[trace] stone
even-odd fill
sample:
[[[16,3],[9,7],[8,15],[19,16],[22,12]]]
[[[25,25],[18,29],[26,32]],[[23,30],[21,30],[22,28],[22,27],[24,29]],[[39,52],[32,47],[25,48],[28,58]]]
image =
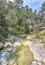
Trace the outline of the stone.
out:
[[[14,45],[10,42],[5,42],[4,47],[8,47],[8,46],[12,47]]]
[[[26,40],[28,41],[23,42],[24,45],[28,45],[29,46],[31,51],[33,52],[35,60],[40,61],[38,62],[43,62],[45,65],[45,54],[44,50],[45,52],[45,47],[43,47],[43,43],[42,45],[39,41],[34,42],[30,41]]]

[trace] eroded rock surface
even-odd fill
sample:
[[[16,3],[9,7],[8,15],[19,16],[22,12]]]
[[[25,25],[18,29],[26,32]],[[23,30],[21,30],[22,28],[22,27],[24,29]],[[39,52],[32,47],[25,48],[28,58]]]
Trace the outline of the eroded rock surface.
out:
[[[19,47],[20,46],[21,50],[19,51],[18,56],[20,54],[20,57],[18,58],[18,65],[21,65],[21,63],[19,63],[20,61],[22,62],[22,61],[25,61],[26,60],[26,62],[28,62],[28,59],[30,61],[30,58],[35,57],[33,58],[34,61],[31,61],[31,65],[45,65],[45,47],[43,46],[43,44],[40,43],[40,41],[37,39],[37,40],[32,40],[34,38],[30,37],[30,39],[26,39],[25,41],[22,41],[20,40],[20,41],[15,41],[13,44],[9,42],[9,43],[7,42],[7,43],[5,43],[5,48],[1,51],[1,54],[0,54],[0,65],[7,65],[8,64],[8,65],[17,65],[16,61],[15,61],[16,56],[15,56],[16,47]],[[21,42],[24,46],[28,46],[30,48],[28,49],[24,47],[24,49],[21,47]],[[10,57],[10,59],[9,62],[7,62],[8,57]],[[24,57],[27,56],[28,54],[29,53],[29,58],[26,57]],[[32,56],[31,52],[33,53],[33,56]],[[30,49],[31,52],[29,52],[29,49]],[[23,59],[22,61],[20,59],[22,58]],[[26,65],[25,63],[24,64],[22,63],[22,65],[24,65],[25,64]],[[30,63],[27,64],[27,65],[30,65]],[[27,54],[26,51],[28,52]],[[23,57],[25,58],[24,60]],[[13,57],[15,57],[13,58]],[[28,37],[29,38],[29,37]],[[30,39],[31,39],[31,40]],[[2,45],[3,46],[3,45]],[[19,49],[18,49],[19,50]],[[14,56],[13,55],[14,55]],[[26,59],[27,59],[27,60]]]
[[[22,44],[27,45],[28,45],[33,53],[34,55],[35,60],[45,63],[45,47],[42,45],[44,44],[42,44],[38,41],[35,42],[35,43],[32,41],[26,41]]]

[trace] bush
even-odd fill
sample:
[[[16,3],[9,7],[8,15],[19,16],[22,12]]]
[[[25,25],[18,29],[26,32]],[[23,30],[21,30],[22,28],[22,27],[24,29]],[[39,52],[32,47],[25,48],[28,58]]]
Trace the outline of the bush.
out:
[[[3,32],[2,35],[3,36],[5,37],[3,38],[7,38],[8,37],[8,33],[7,32]]]
[[[3,30],[0,30],[0,34],[5,38],[7,38],[9,33]]]
[[[4,37],[0,35],[0,41],[1,43],[4,39]]]
[[[26,27],[22,26],[21,25],[19,33],[24,34],[25,34],[25,28]]]
[[[30,28],[30,32],[33,32],[33,28]]]
[[[43,39],[42,38],[41,43],[45,44],[45,39]]]

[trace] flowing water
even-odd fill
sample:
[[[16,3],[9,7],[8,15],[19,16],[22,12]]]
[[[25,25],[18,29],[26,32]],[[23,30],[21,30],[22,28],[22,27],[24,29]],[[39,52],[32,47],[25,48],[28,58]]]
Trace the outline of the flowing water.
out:
[[[11,47],[11,52],[9,53],[10,52],[6,51],[10,49],[10,47],[5,48],[1,51],[0,52],[0,65],[6,65],[8,62],[8,64],[12,64],[16,59],[15,59],[11,56],[17,51],[16,46],[21,44],[21,40],[18,40],[13,43],[13,47]],[[4,46],[6,46],[10,43],[7,42],[6,44],[8,44]],[[11,58],[10,59],[10,57],[11,57]]]

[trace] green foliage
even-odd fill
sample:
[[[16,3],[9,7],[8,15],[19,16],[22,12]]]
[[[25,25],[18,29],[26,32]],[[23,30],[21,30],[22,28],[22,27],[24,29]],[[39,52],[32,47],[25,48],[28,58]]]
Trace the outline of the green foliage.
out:
[[[45,46],[45,39],[44,39],[40,42],[43,43]]]
[[[33,32],[33,28],[30,28],[30,32]]]
[[[23,0],[14,0],[14,1],[17,5],[18,6],[22,6],[23,2]]]
[[[4,38],[1,34],[0,37],[0,42],[4,40]]]
[[[42,5],[41,11],[39,12],[39,15],[38,15],[36,10],[33,13],[32,8],[29,8],[27,5],[24,7],[24,6],[22,6],[23,5],[23,0],[14,0],[14,2],[10,1],[7,2],[7,0],[0,0],[0,35],[2,35],[4,38],[7,38],[9,34],[9,31],[11,35],[13,31],[13,35],[16,32],[20,33],[20,34],[25,34],[25,33],[27,34],[27,33],[32,32],[34,30],[36,31],[36,29],[38,29],[39,28],[39,26],[41,27],[42,26],[44,25],[44,22],[42,22],[42,19],[43,19],[43,21],[45,21],[43,18],[45,17],[44,15],[45,14],[44,12],[45,12],[45,2]],[[33,28],[31,28],[29,29],[29,26],[32,26]],[[37,26],[37,22],[39,26]],[[39,21],[40,21],[40,24],[39,24]],[[33,26],[36,25],[36,27]],[[10,28],[11,30],[8,29]],[[44,13],[44,14],[41,13]],[[36,20],[39,20],[39,21]],[[31,24],[31,23],[33,23]],[[32,25],[32,24],[34,24]],[[40,25],[40,24],[42,24]],[[40,14],[41,14],[41,15]],[[28,21],[29,20],[29,21]],[[36,29],[35,29],[36,28]]]
[[[25,34],[25,27],[23,26],[21,26],[19,33],[21,34]]]
[[[23,20],[21,19],[19,19],[17,24],[20,26],[24,25],[23,24]]]

